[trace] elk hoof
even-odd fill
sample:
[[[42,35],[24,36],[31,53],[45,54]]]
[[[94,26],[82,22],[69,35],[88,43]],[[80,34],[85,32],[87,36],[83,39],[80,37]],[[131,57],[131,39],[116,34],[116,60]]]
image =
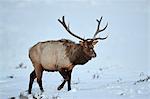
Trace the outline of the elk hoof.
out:
[[[31,90],[28,90],[28,94],[31,94]]]
[[[72,90],[70,89],[72,88],[68,88],[68,91]]]
[[[44,91],[44,89],[41,89],[42,94]]]
[[[62,86],[60,86],[56,89],[59,90],[60,90],[64,87]]]

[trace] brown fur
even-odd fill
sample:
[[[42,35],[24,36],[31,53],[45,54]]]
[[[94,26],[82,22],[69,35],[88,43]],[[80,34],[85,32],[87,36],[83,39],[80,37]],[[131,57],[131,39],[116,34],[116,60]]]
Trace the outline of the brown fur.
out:
[[[68,84],[68,90],[71,90],[70,81],[71,83],[71,72],[75,65],[82,65],[88,62],[91,58],[96,57],[96,53],[94,52],[92,43],[88,41],[83,41],[78,44],[70,40],[64,39],[60,39],[62,40],[54,40],[42,42],[40,42],[33,46],[29,51],[29,56],[31,60],[34,67],[34,71],[30,74],[30,78],[29,87],[28,93],[31,93],[32,85],[35,78],[36,76],[37,80],[37,81],[41,90],[42,91],[43,91],[42,82],[42,75],[44,70],[53,72],[55,71],[59,71],[59,73],[63,76],[64,80],[62,84],[58,87],[58,90],[60,90],[64,85],[67,80]]]
[[[92,57],[87,56],[85,52],[83,51],[83,47],[79,44],[77,44],[74,42],[70,40],[66,39],[60,39],[62,40],[58,40],[58,42],[62,42],[64,46],[65,45],[67,47],[66,50],[66,54],[69,58],[72,64],[75,65],[82,65],[89,61],[91,58]]]
[[[62,20],[58,19],[58,20],[64,27],[68,32],[68,33],[77,38],[81,40],[78,44],[72,41],[67,39],[55,40],[40,42],[33,46],[29,51],[29,56],[31,60],[34,67],[34,70],[31,72],[30,77],[28,93],[31,94],[32,86],[34,79],[37,78],[37,82],[39,86],[41,91],[43,91],[42,80],[42,75],[44,70],[49,71],[59,71],[59,72],[62,76],[64,79],[63,83],[56,89],[61,90],[66,82],[67,81],[68,83],[68,91],[71,90],[71,72],[75,65],[82,65],[86,63],[93,58],[96,57],[96,54],[94,50],[94,46],[98,41],[99,40],[103,40],[107,38],[108,37],[102,38],[96,38],[96,35],[100,32],[104,31],[106,28],[108,24],[104,27],[101,31],[99,27],[102,19],[102,16],[100,20],[97,20],[98,24],[97,29],[92,39],[87,39],[81,38],[81,37],[76,35],[72,32],[70,30],[69,25],[66,25],[64,16],[63,15]]]

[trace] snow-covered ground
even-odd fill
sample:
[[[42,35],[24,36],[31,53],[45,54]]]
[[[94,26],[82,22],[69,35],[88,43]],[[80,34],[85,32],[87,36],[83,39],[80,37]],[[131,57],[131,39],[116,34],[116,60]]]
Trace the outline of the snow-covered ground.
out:
[[[13,98],[20,99],[33,99],[33,97],[39,99],[109,99],[149,99],[150,97],[150,49],[150,4],[149,0],[54,0],[0,0],[0,99],[15,99]],[[35,80],[32,92],[32,95],[28,95],[26,91],[28,89],[29,75],[33,68],[31,63],[28,57],[28,51],[31,46],[40,41],[55,39],[67,38],[77,42],[79,41],[76,38],[72,37],[67,33],[63,29],[58,22],[57,19],[63,17],[61,16],[65,15],[67,20],[70,24],[71,30],[82,37],[88,38],[92,36],[95,31],[97,23],[96,23],[95,19],[103,15],[103,19],[102,26],[104,26],[108,21],[109,25],[105,32],[100,34],[105,37],[108,33],[109,35],[107,40],[99,42],[95,49],[97,57],[89,62],[83,66],[76,66],[73,71],[72,76],[72,90],[68,92],[66,85],[61,91],[57,91],[57,87],[62,81],[62,77],[56,72],[44,72],[43,79],[43,84],[45,91],[44,93],[41,93],[37,84]]]
[[[142,72],[137,72],[137,73],[130,76],[129,76],[127,71],[124,75],[120,75],[123,71],[121,67],[108,67],[110,66],[96,68],[96,70],[78,66],[78,67],[74,69],[73,73],[72,86],[72,90],[68,92],[67,90],[67,86],[66,86],[60,91],[57,90],[58,85],[62,82],[62,77],[56,72],[52,73],[50,72],[45,72],[43,77],[43,81],[45,92],[41,93],[37,84],[35,80],[35,82],[33,86],[32,95],[28,95],[26,90],[27,90],[28,85],[29,71],[31,71],[27,68],[21,68],[15,69],[11,72],[7,73],[7,76],[3,77],[0,82],[1,87],[0,92],[1,99],[11,98],[15,97],[17,99],[33,99],[33,97],[39,99],[100,99],[98,98],[105,99],[149,99],[150,95],[150,77],[147,81],[143,79],[146,79],[148,75]]]

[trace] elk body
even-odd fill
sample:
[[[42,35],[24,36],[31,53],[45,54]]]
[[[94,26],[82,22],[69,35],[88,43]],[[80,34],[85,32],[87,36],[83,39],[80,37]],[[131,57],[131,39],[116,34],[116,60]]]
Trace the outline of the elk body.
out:
[[[94,46],[98,41],[99,40],[103,40],[107,38],[108,37],[102,38],[98,37],[97,39],[96,36],[99,32],[100,32],[104,31],[106,28],[108,24],[102,29],[100,31],[100,25],[102,18],[102,16],[100,20],[97,20],[98,24],[97,29],[92,39],[84,39],[76,35],[70,31],[69,26],[69,25],[67,26],[65,22],[64,16],[63,15],[62,20],[58,19],[58,20],[71,35],[81,40],[78,44],[70,40],[66,39],[57,40],[53,40],[42,42],[40,42],[35,45],[29,50],[29,54],[30,60],[31,60],[34,67],[34,69],[30,75],[30,77],[28,93],[31,94],[32,86],[34,79],[37,78],[37,82],[39,86],[41,91],[45,91],[43,90],[42,81],[42,77],[43,71],[57,71],[61,74],[64,79],[64,80],[61,85],[57,88],[58,90],[62,89],[66,82],[68,83],[68,91],[71,90],[71,73],[75,65],[82,65],[86,63],[93,58],[96,57],[96,54],[94,50]]]

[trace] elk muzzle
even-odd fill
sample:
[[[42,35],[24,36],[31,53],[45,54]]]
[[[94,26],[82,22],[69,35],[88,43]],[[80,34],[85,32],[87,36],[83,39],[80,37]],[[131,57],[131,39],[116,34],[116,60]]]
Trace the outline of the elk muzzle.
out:
[[[97,56],[95,52],[92,52],[94,53],[90,56],[93,58],[95,58]]]

